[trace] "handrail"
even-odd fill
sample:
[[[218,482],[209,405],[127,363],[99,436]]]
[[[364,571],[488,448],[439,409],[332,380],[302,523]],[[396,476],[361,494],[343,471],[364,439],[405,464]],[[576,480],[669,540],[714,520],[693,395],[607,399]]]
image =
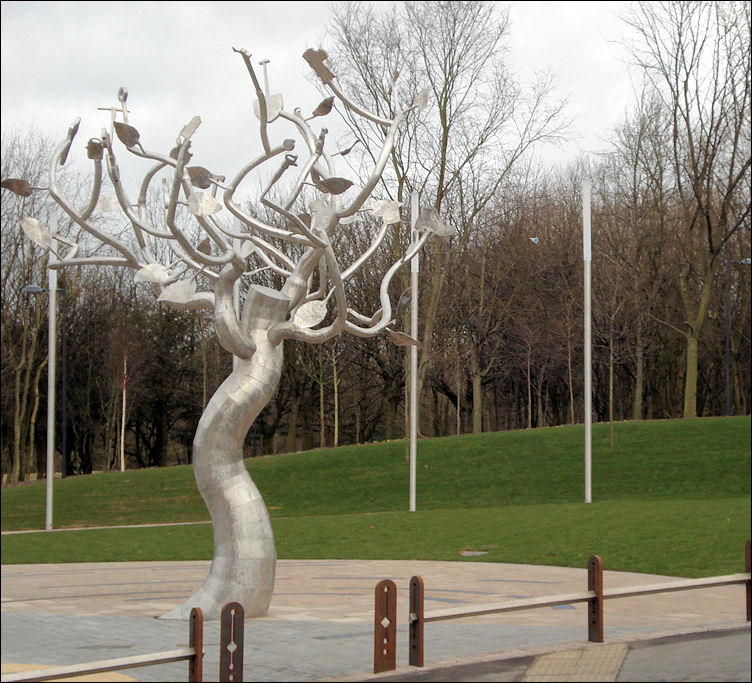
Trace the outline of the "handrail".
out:
[[[408,625],[409,639],[409,662],[411,666],[423,667],[424,644],[423,625],[428,622],[462,618],[581,602],[587,602],[588,632],[588,642],[603,642],[603,603],[607,599],[634,597],[660,593],[737,584],[745,584],[747,621],[752,621],[752,557],[749,539],[745,547],[745,562],[746,572],[727,575],[670,581],[664,583],[622,587],[603,590],[603,563],[598,555],[591,556],[588,562],[588,590],[578,592],[487,604],[478,608],[456,607],[424,613],[424,584],[421,576],[413,576],[410,581],[410,600]],[[390,636],[386,626],[392,627],[396,610],[396,587],[392,581],[386,580],[377,584],[376,597],[374,644],[374,673],[396,669],[396,653],[394,645],[396,629]]]
[[[187,647],[164,651],[96,661],[3,674],[3,683],[54,680],[84,674],[98,673],[139,667],[150,666],[188,660],[188,683],[197,683],[203,681],[203,614],[201,608],[195,607],[190,612],[188,622],[189,634]],[[220,681],[231,681],[242,682],[243,640],[243,626],[244,614],[242,606],[237,603],[228,603],[222,608],[220,621],[221,629],[220,652]],[[234,640],[231,649],[225,639],[226,633]],[[228,654],[222,650],[230,650]]]
[[[8,683],[24,681],[44,681],[68,677],[73,675],[99,673],[137,667],[175,662],[192,659],[197,651],[192,647],[186,647],[167,651],[77,664],[6,674],[2,676],[3,683]]]
[[[508,611],[513,611],[581,602],[585,602],[596,597],[595,591],[581,592],[502,602],[489,604],[480,609],[468,610],[464,608],[450,608],[439,610],[426,614],[423,619],[424,623],[436,621],[483,615]],[[411,613],[410,621],[417,619],[417,615]]]
[[[670,592],[700,588],[704,588],[744,583],[750,580],[750,573],[739,573],[730,575],[683,580],[661,584],[655,584],[631,587],[614,588],[604,592],[604,599],[640,596],[662,592]]]
[[[426,613],[423,618],[424,623],[504,612],[585,602],[596,597],[595,591],[572,593],[487,604],[479,609],[469,609],[465,607],[449,608]],[[673,582],[616,588],[603,592],[603,599],[631,597],[659,593],[744,583],[750,579],[750,573],[739,573],[730,575],[682,580]],[[410,613],[410,621],[414,621],[417,617],[414,613]]]

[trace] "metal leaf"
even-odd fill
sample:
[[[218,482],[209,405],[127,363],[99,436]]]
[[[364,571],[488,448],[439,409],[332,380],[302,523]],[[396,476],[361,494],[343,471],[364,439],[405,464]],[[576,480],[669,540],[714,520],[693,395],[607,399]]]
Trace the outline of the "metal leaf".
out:
[[[157,299],[158,302],[166,303],[183,304],[187,302],[192,298],[196,291],[196,283],[194,278],[189,280],[180,280],[170,285],[164,287],[161,293]]]
[[[95,208],[99,211],[103,213],[113,212],[119,209],[120,205],[118,201],[116,196],[112,195],[106,195],[100,197]]]
[[[339,155],[344,156],[350,153],[355,146],[359,143],[359,140],[355,140],[355,142],[349,147],[334,154],[333,156]]]
[[[51,242],[51,235],[48,229],[40,223],[37,219],[26,217],[21,220],[22,229],[31,241],[38,245],[46,248],[50,246]]]
[[[320,179],[316,184],[318,188],[327,193],[337,195],[343,193],[353,185],[352,181],[344,178],[335,177],[324,179]]]
[[[100,140],[96,138],[93,138],[88,141],[87,146],[87,155],[89,159],[103,159],[103,147]]]
[[[137,271],[134,276],[134,280],[137,282],[147,282],[162,283],[170,279],[171,276],[167,268],[158,263],[150,263]]]
[[[189,139],[195,132],[201,123],[201,119],[200,116],[194,116],[189,123],[184,126],[179,134],[185,139]]]
[[[408,346],[412,345],[422,349],[422,345],[419,341],[404,333],[392,330],[388,328],[387,329],[389,340],[397,346]]]
[[[193,215],[200,216],[211,215],[220,211],[222,208],[221,204],[210,194],[194,192],[188,199],[188,209]]]
[[[124,123],[119,122],[115,122],[114,125],[117,136],[125,146],[129,148],[139,143],[140,139],[140,135],[136,128]]]
[[[265,99],[267,112],[267,123],[273,122],[279,115],[283,108],[283,96],[280,94],[276,94],[272,95],[265,95]],[[260,120],[261,116],[260,111],[260,104],[258,100],[253,100],[253,108],[255,116]]]
[[[452,228],[444,223],[438,212],[435,208],[430,208],[421,212],[415,224],[415,229],[419,231],[426,230],[433,233],[439,237],[450,237],[454,232]]]
[[[403,204],[400,202],[389,200],[375,200],[371,206],[371,213],[377,216],[381,216],[383,221],[384,225],[388,225],[401,222],[400,206]]]
[[[334,74],[322,63],[328,56],[326,52],[322,49],[315,50],[313,49],[308,49],[304,52],[303,57],[309,64],[313,70],[321,80],[325,84],[330,82],[334,78]]]
[[[395,317],[399,318],[407,307],[410,302],[412,298],[412,294],[411,287],[406,288],[401,295],[397,305],[397,308]]]
[[[170,151],[169,156],[177,161],[179,152],[179,146],[176,146]],[[187,149],[185,155],[185,162],[187,163],[192,157],[192,155]]]
[[[10,178],[3,180],[0,184],[1,187],[9,190],[15,194],[24,197],[29,197],[32,193],[32,188],[26,180]]]
[[[194,166],[186,169],[190,178],[192,185],[201,189],[207,189],[212,186],[211,174],[207,169],[199,166]]]
[[[301,305],[296,312],[293,321],[293,325],[298,328],[309,328],[314,326],[321,322],[326,317],[327,311],[327,307],[325,302],[319,300],[315,300]]]
[[[312,118],[324,116],[330,113],[333,107],[334,101],[334,96],[330,96],[321,101],[313,111],[312,114]]]

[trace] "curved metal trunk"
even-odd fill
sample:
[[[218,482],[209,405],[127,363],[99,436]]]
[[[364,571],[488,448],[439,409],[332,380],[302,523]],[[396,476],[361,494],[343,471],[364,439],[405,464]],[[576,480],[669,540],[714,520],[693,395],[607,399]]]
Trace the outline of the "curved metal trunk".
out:
[[[281,373],[283,358],[282,344],[271,346],[266,333],[271,325],[286,318],[289,300],[274,290],[254,286],[244,308],[244,321],[257,350],[249,360],[237,359],[236,367],[211,398],[199,422],[193,445],[193,465],[197,485],[210,513],[214,531],[214,555],[209,574],[198,591],[182,605],[161,617],[165,619],[187,619],[193,606],[201,608],[205,619],[219,619],[222,607],[233,600],[242,604],[247,617],[264,616],[268,611],[274,587],[276,550],[268,512],[261,495],[251,479],[243,463],[243,443],[253,421],[275,393]]]

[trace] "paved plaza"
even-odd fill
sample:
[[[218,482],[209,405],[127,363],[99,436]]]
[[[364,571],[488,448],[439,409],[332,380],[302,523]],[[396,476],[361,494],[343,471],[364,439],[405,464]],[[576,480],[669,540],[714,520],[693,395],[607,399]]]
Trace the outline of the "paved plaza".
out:
[[[586,569],[488,563],[475,561],[443,562],[328,560],[280,560],[277,567],[275,592],[268,617],[245,621],[244,681],[388,680],[459,681],[750,681],[750,632],[743,584],[605,601],[605,643],[588,644],[586,604],[581,603],[425,624],[425,668],[408,667],[407,623],[409,579],[419,574],[425,582],[425,612],[452,606],[468,606],[587,590]],[[2,566],[2,672],[64,665],[174,649],[188,645],[188,624],[157,618],[183,601],[204,581],[210,562],[203,561],[32,565]],[[394,580],[398,589],[397,671],[373,675],[374,586],[385,577]],[[180,662],[91,676],[88,680],[186,681],[187,662]],[[206,622],[204,634],[204,681],[218,680],[219,622]],[[605,570],[604,588],[660,583],[674,578]]]

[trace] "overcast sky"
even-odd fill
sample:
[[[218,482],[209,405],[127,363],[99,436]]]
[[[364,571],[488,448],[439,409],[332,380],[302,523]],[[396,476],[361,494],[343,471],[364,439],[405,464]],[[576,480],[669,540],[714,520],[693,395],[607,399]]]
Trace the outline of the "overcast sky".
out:
[[[231,47],[249,49],[254,61],[269,59],[270,90],[284,94],[287,109],[297,105],[309,112],[322,98],[304,76],[311,71],[301,56],[306,47],[318,47],[329,16],[329,2],[28,2],[2,1],[1,107],[3,133],[32,126],[60,139],[76,116],[83,119],[77,140],[84,142],[109,123],[108,114],[96,108],[116,105],[119,86],[127,86],[130,123],[138,128],[147,149],[170,149],[181,127],[198,113],[203,122],[194,140],[194,150],[201,144],[201,163],[217,173],[230,173],[258,152],[257,126],[250,112],[250,81],[241,57]],[[573,119],[575,138],[560,151],[547,150],[542,154],[551,164],[569,161],[584,151],[597,151],[633,100],[633,85],[618,40],[624,31],[618,16],[628,2],[519,2],[500,3],[510,8],[511,27],[509,60],[522,79],[543,68],[553,72],[559,97],[569,96],[568,115]]]

